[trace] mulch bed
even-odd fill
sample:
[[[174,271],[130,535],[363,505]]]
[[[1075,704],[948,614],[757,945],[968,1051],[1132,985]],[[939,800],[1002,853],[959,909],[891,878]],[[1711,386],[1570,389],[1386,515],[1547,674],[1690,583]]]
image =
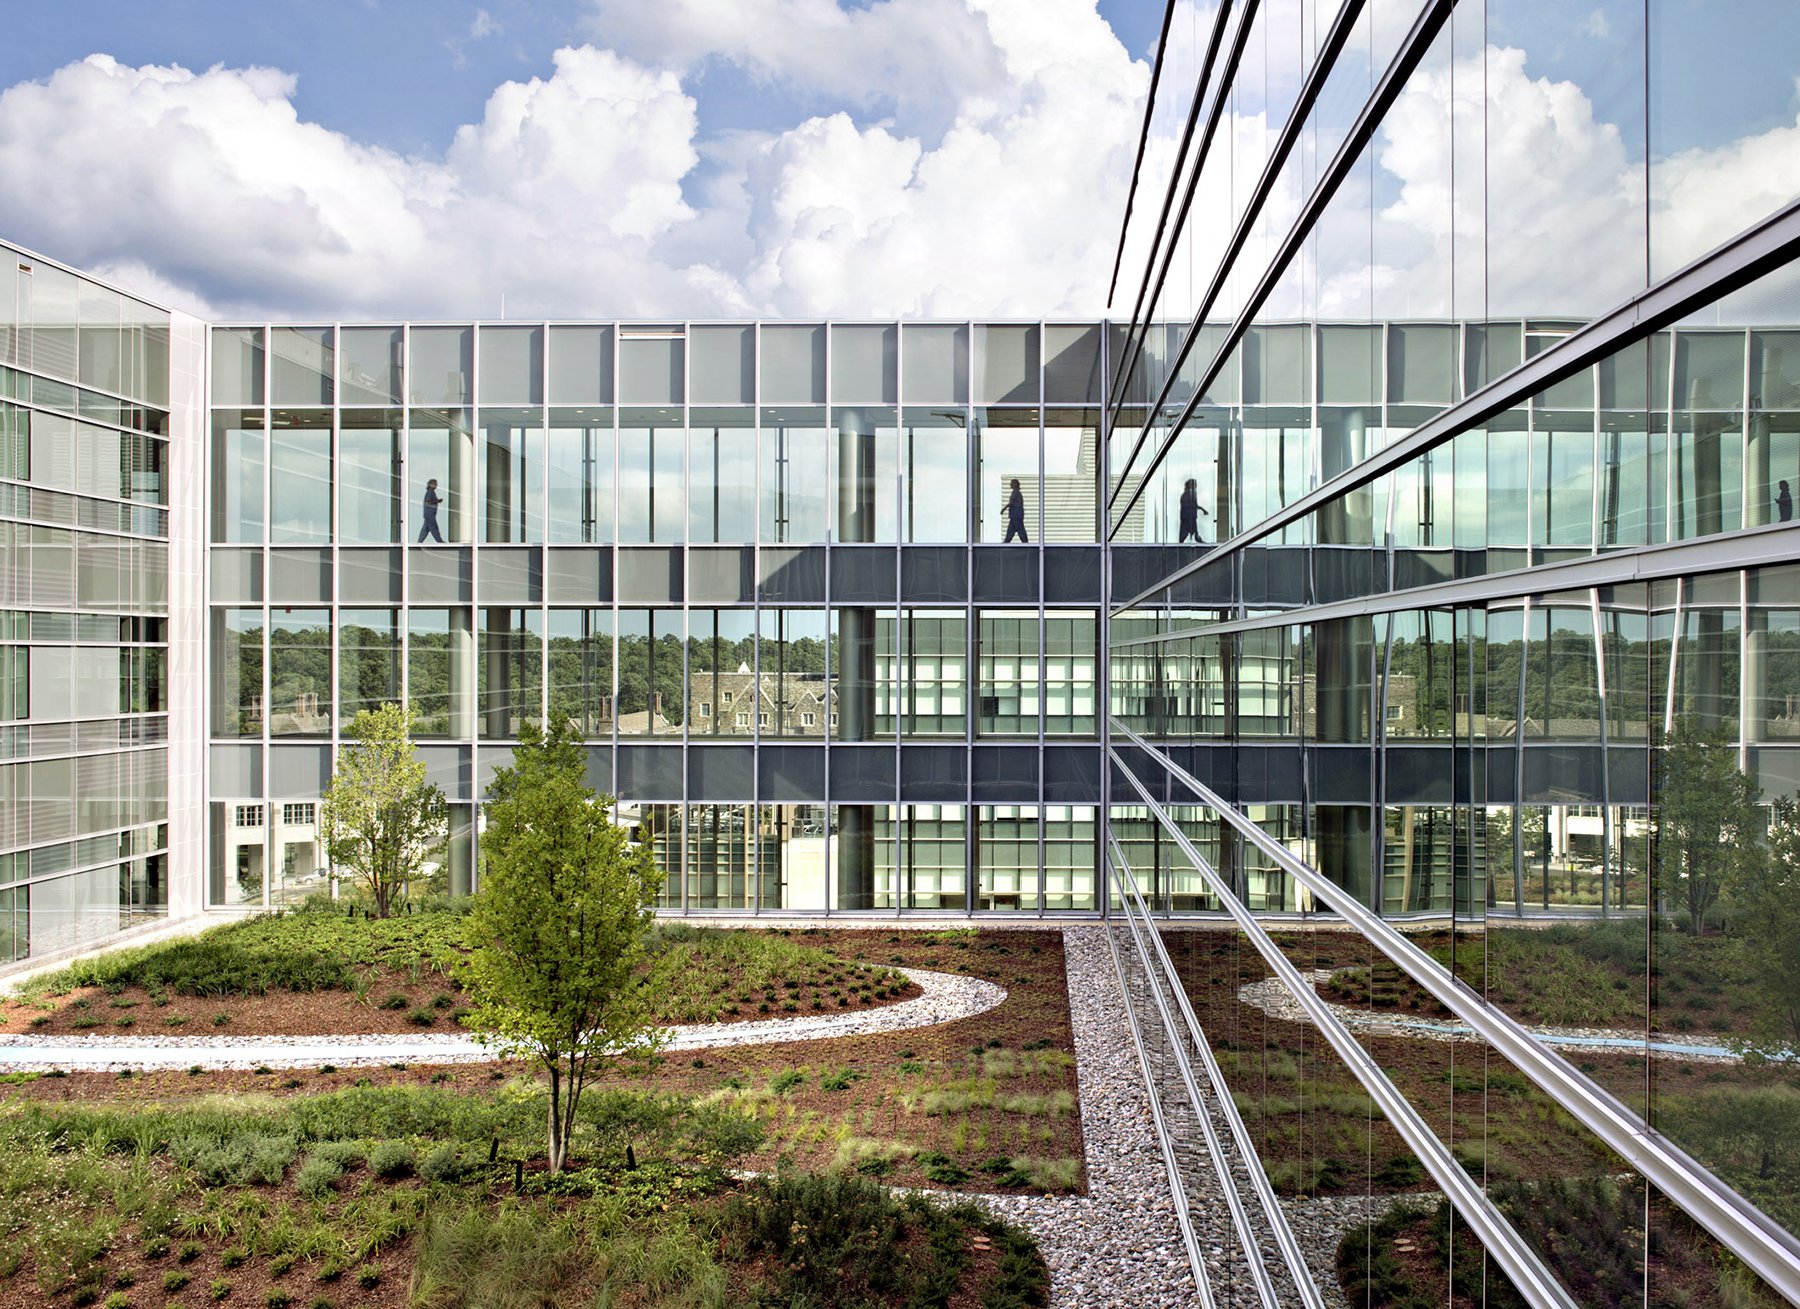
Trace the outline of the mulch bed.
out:
[[[129,986],[114,995],[93,987],[27,999],[0,998],[0,1033],[95,1036],[316,1035],[455,1033],[463,1030],[459,1018],[470,1000],[453,980],[433,974],[414,981],[409,970],[378,969],[363,999],[344,989],[305,993],[274,991],[261,996],[193,997]],[[824,989],[806,985],[781,996],[792,996],[795,1009],[788,1012],[780,999],[765,1012],[752,1003],[721,1014],[716,1021],[724,1023],[863,1011],[918,997],[920,986],[906,980],[895,995],[875,996],[847,994],[843,1006]],[[721,992],[736,993],[732,977],[721,983]]]
[[[744,1162],[749,1168],[824,1168],[838,1155],[841,1134],[899,1141],[918,1152],[939,1152],[970,1175],[954,1190],[1030,1192],[1030,1187],[1006,1186],[980,1166],[999,1155],[1082,1159],[1083,1151],[1061,935],[1058,931],[944,932],[822,929],[795,934],[848,960],[967,973],[1007,988],[1008,1000],[981,1015],[929,1027],[875,1035],[668,1053],[646,1067],[620,1066],[599,1082],[699,1096],[728,1090],[733,1078],[747,1090],[764,1089],[782,1072],[805,1069],[803,1081],[769,1101],[778,1111],[764,1149]],[[27,1100],[159,1102],[215,1094],[316,1094],[368,1081],[374,1085],[441,1084],[478,1093],[511,1076],[536,1075],[533,1066],[517,1062],[293,1070],[157,1071],[130,1074],[74,1072],[0,1086],[0,1096]],[[1063,1091],[1076,1105],[1065,1113],[1020,1114],[992,1106],[936,1116],[900,1101],[938,1083],[980,1075],[982,1049],[1022,1050],[1028,1043],[1069,1056],[1064,1066],[996,1081],[1003,1094],[1048,1097]],[[914,1157],[898,1157],[883,1182],[940,1188]],[[294,1001],[349,1001],[361,1019],[386,1011],[359,1006],[344,992],[291,997]],[[845,1070],[857,1074],[841,1091],[821,1086],[824,1075]],[[247,1020],[218,1029],[190,1024],[181,1032],[249,1033]],[[822,1139],[801,1139],[792,1129],[807,1122]],[[336,1032],[419,1030],[407,1027],[350,1027]],[[314,1025],[307,1034],[337,1034]]]

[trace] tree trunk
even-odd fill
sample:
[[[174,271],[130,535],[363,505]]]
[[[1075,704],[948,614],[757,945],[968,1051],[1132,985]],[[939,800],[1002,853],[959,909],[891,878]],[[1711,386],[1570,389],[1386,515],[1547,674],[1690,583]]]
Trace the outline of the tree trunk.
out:
[[[566,1146],[561,1109],[561,1089],[560,1070],[552,1066],[549,1079],[550,1091],[548,1112],[549,1126],[549,1168],[552,1173],[560,1173],[564,1165]]]

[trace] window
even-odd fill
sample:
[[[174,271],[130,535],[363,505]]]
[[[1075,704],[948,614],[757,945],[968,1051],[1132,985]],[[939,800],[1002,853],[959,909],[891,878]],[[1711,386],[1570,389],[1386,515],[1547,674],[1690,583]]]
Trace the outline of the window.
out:
[[[722,694],[722,702],[725,706],[729,706],[733,704],[734,694],[731,690],[725,690]]]
[[[810,727],[814,726],[816,717],[813,712],[803,712],[802,716],[802,725],[806,727]]]
[[[1391,704],[1386,707],[1385,717],[1390,722],[1395,722],[1401,720],[1404,710],[1404,706],[1397,704]]]
[[[282,821],[284,825],[295,826],[309,826],[315,823],[315,805],[311,803],[285,803],[282,807]]]
[[[769,716],[767,712],[759,712],[757,716],[758,726],[761,728],[768,728]]]
[[[747,729],[748,725],[748,715],[745,711],[735,714],[735,726],[740,729]]]
[[[699,705],[699,717],[704,718],[709,718],[712,716],[711,703],[703,701]]]
[[[262,825],[262,805],[238,805],[235,811],[235,825],[240,828],[254,828]]]

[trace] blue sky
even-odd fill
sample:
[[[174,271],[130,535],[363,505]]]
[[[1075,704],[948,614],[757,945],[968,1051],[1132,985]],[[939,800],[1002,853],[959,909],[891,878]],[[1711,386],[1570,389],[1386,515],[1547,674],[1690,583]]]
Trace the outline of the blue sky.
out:
[[[180,64],[196,71],[217,64],[274,66],[300,75],[294,104],[303,118],[405,154],[439,153],[459,125],[478,120],[488,96],[500,82],[550,76],[552,51],[604,35],[588,24],[592,6],[579,0],[304,0],[60,0],[15,0],[0,23],[0,87],[44,78],[65,64],[101,51],[129,64]],[[699,85],[704,125],[771,129],[791,123],[794,109],[834,108],[773,94],[727,64],[706,68]],[[1165,8],[1163,0],[1100,0],[1099,8],[1128,51],[1141,55],[1153,51]]]
[[[185,0],[13,0],[0,19],[0,235],[164,301],[211,316],[457,317],[498,311],[550,316],[1083,316],[1102,311],[1165,0]],[[1577,231],[1570,271],[1518,290],[1537,313],[1585,282],[1581,271],[1651,219],[1661,255],[1685,260],[1800,193],[1800,0],[1656,0],[1646,52],[1642,0],[1485,0],[1457,23],[1458,82],[1434,55],[1376,144],[1381,268],[1348,269],[1345,286],[1400,286],[1441,266],[1450,99],[1482,96],[1489,149],[1483,178],[1492,213],[1458,216],[1464,232],[1484,223],[1493,278],[1537,270],[1542,233]],[[1234,157],[1252,169],[1269,136],[1250,87],[1233,104]],[[1368,8],[1384,50],[1404,31],[1413,0],[1378,0]],[[1323,17],[1332,0],[1264,0],[1269,24],[1290,25],[1303,7]],[[1202,41],[1208,0],[1183,0],[1182,41]],[[1296,46],[1272,31],[1263,41],[1276,81]],[[1150,187],[1159,189],[1174,142],[1152,137]],[[1645,118],[1654,168],[1645,199]]]

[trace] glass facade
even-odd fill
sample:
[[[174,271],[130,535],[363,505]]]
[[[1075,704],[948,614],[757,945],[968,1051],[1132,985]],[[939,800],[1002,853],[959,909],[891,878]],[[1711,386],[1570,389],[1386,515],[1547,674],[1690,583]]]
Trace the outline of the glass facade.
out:
[[[589,742],[590,775],[665,860],[667,912],[1096,910],[1101,557],[1097,533],[1102,330],[1098,324],[574,324],[361,327],[222,326],[213,329],[208,523],[210,740],[208,904],[279,904],[329,886],[310,812],[346,726],[360,708],[403,695],[415,705],[431,773],[450,799],[458,833],[436,881],[452,892],[474,885],[478,802],[524,723],[553,715],[578,722]],[[1007,488],[1021,481],[1024,540],[1005,540]]]
[[[166,912],[168,901],[170,315],[9,245],[0,244],[0,964],[68,949]],[[215,529],[227,535],[261,519],[261,506],[226,494]],[[242,437],[238,421],[222,410],[218,444],[230,446]]]
[[[1796,180],[1712,173],[1715,194],[1671,190],[1697,161],[1749,148],[1769,125],[1703,105],[1683,88],[1732,75],[1749,41],[1800,41],[1793,11],[1701,32],[1679,5],[1607,6],[1579,52],[1566,17],[1536,5],[1490,0],[1354,19],[1343,32],[1279,6],[1174,10],[1130,214],[1109,342],[1104,532],[1111,580],[1105,619],[1110,903],[1133,882],[1152,912],[1243,909],[1235,924],[1168,926],[1163,935],[1278,1192],[1295,1200],[1362,1195],[1377,1218],[1427,1183],[1457,1198],[1430,1237],[1401,1217],[1340,1250],[1336,1274],[1381,1302],[1410,1276],[1422,1303],[1769,1304],[1800,1289],[1800,1176],[1778,1162],[1800,1028],[1783,1027],[1794,957],[1780,952],[1800,898],[1791,856],[1800,738],[1788,728],[1800,677],[1793,492],[1800,482]],[[1377,1066],[1353,1068],[1275,999],[1282,955]],[[1571,106],[1610,141],[1607,158],[1565,156]],[[1524,1241],[1510,1266],[1473,1236],[1493,1216]],[[1400,1275],[1385,1248],[1397,1233],[1421,1267]],[[1396,1129],[1406,1109],[1428,1129],[1411,1149]],[[1550,77],[1566,103],[1532,101]]]

